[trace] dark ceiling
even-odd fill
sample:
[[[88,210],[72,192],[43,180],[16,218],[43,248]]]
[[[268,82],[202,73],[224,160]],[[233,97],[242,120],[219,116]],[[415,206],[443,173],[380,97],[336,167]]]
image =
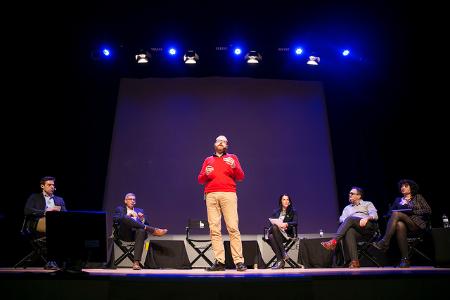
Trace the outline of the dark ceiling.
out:
[[[445,112],[435,108],[435,103],[448,94],[446,78],[438,75],[442,67],[423,59],[423,50],[442,57],[434,62],[447,63],[441,37],[448,36],[446,21],[441,15],[446,11],[435,6],[382,0],[376,1],[169,1],[162,3],[153,1],[68,1],[57,3],[17,3],[9,24],[4,26],[7,30],[4,47],[11,52],[5,59],[10,68],[6,88],[11,90],[12,100],[6,101],[3,108],[15,117],[15,123],[29,126],[25,129],[16,128],[4,139],[25,147],[30,142],[41,142],[41,117],[49,114],[55,117],[54,123],[65,125],[53,129],[60,142],[66,144],[66,151],[60,153],[59,161],[69,165],[72,156],[83,152],[95,162],[100,156],[106,165],[119,79],[125,77],[153,75],[138,69],[131,62],[137,48],[163,47],[172,42],[183,48],[198,48],[202,50],[201,61],[205,62],[194,75],[256,75],[266,77],[303,79],[309,73],[296,71],[296,65],[289,61],[279,64],[275,58],[277,47],[292,47],[296,41],[324,51],[324,67],[328,58],[325,53],[342,45],[350,45],[361,60],[345,70],[330,63],[316,79],[327,79],[327,97],[331,126],[337,139],[333,141],[335,151],[341,150],[344,156],[347,146],[345,136],[353,133],[350,116],[367,125],[369,131],[376,130],[385,148],[398,138],[397,134],[404,125],[413,126],[408,136],[414,140],[418,130],[426,143],[436,143],[432,136],[438,121],[436,115]],[[260,73],[229,69],[230,65],[225,62],[218,69],[215,63],[208,63],[208,53],[214,52],[215,46],[229,45],[237,42],[263,50],[265,67]],[[111,45],[118,55],[108,63],[93,61],[90,54],[97,47],[105,43]],[[153,69],[165,76],[193,75],[176,68],[166,69],[167,65],[162,64]],[[86,138],[91,142],[103,139],[96,154],[91,146],[81,149]],[[426,122],[403,123],[410,115],[420,115]],[[365,141],[370,137],[361,129],[362,143],[376,146],[378,141]],[[91,169],[87,161],[86,168],[75,173],[79,174]],[[27,169],[27,162],[20,157],[20,163]],[[400,119],[394,115],[406,112]],[[81,165],[75,160],[73,168]],[[37,168],[40,162],[31,162]],[[28,164],[35,159],[30,156]],[[343,160],[341,170],[346,167]],[[79,160],[87,160],[81,155]]]
[[[357,61],[369,68],[382,67],[392,57],[399,57],[398,53],[403,53],[415,33],[415,29],[410,23],[411,14],[400,4],[395,5],[387,1],[372,1],[361,3],[361,1],[271,1],[257,3],[253,1],[206,1],[202,2],[188,1],[168,1],[162,4],[148,1],[95,1],[90,3],[76,2],[71,6],[67,5],[61,14],[50,12],[54,7],[43,13],[47,18],[37,27],[32,26],[31,30],[37,29],[40,42],[46,39],[45,44],[57,47],[56,43],[67,43],[67,49],[71,49],[77,67],[93,66],[88,60],[90,53],[103,45],[109,45],[114,50],[114,63],[125,76],[134,76],[137,72],[130,64],[136,51],[153,47],[167,48],[171,44],[181,49],[197,49],[200,53],[204,74],[210,74],[212,69],[217,72],[217,62],[214,58],[216,46],[242,45],[245,49],[263,51],[263,60],[272,72],[283,54],[276,50],[280,47],[293,47],[299,44],[304,46],[308,54],[312,51],[323,56],[321,61],[328,62],[344,46],[350,47]],[[158,66],[153,68],[161,70],[164,66]]]
[[[112,46],[115,62],[105,68],[113,69],[123,76],[139,76],[154,75],[135,69],[131,62],[137,50],[174,45],[182,51],[189,48],[199,50],[203,69],[199,75],[219,75],[223,66],[218,67],[213,55],[223,55],[215,51],[215,47],[239,44],[245,48],[263,52],[263,61],[266,66],[265,75],[278,71],[282,74],[291,61],[276,50],[280,47],[293,47],[298,44],[303,45],[307,53],[313,51],[321,56],[324,65],[330,61],[329,70],[333,70],[335,65],[331,61],[342,47],[350,47],[359,66],[367,69],[366,74],[379,74],[388,73],[397,76],[402,72],[411,73],[403,67],[417,54],[414,45],[430,38],[425,26],[435,33],[433,16],[425,13],[435,10],[412,5],[405,1],[341,1],[173,1],[66,1],[59,3],[17,3],[10,33],[12,51],[32,48],[33,61],[26,62],[38,70],[45,68],[75,77],[81,72],[105,67],[89,59],[92,52],[104,45]],[[166,64],[153,66],[153,70],[165,70]],[[398,70],[389,68],[393,60],[400,66]],[[419,20],[431,17],[431,22],[424,23]],[[229,63],[225,60],[221,60],[224,65]],[[64,60],[54,60],[64,56]]]

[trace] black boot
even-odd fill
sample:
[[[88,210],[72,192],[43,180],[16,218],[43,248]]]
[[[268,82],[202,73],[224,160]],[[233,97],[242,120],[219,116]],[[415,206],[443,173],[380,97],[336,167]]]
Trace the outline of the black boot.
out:
[[[206,271],[224,271],[226,270],[225,266],[226,265],[216,260],[212,266],[206,268]]]
[[[247,268],[244,263],[240,262],[239,262],[235,264],[237,272],[238,271],[246,271],[247,269]]]

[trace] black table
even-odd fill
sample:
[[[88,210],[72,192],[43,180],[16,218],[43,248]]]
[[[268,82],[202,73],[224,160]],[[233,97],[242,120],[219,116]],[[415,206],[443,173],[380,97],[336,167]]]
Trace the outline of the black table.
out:
[[[184,241],[165,240],[151,240],[144,265],[146,268],[155,269],[165,268],[176,269],[190,269],[190,262],[186,250],[185,246]]]
[[[254,268],[256,264],[256,266],[260,268],[264,268],[265,264],[262,258],[258,243],[257,241],[242,241],[243,252],[244,260],[244,264],[249,268]],[[235,267],[232,257],[231,253],[230,242],[225,240],[224,245],[225,249],[226,269],[234,269]]]
[[[305,268],[324,268],[336,266],[342,264],[342,255],[340,247],[337,247],[335,252],[326,250],[321,244],[321,242],[327,241],[331,238],[314,238],[308,239],[304,238],[300,240],[299,247],[298,262],[305,266]]]
[[[433,243],[434,249],[434,253],[435,265],[438,267],[450,267],[450,228],[432,228],[431,232]]]

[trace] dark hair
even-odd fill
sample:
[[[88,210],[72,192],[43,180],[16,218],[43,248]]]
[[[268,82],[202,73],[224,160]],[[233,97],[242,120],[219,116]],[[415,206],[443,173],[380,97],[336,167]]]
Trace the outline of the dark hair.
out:
[[[40,179],[40,183],[41,185],[45,184],[46,181],[55,181],[55,177],[49,176],[44,176],[46,177],[43,177]]]
[[[404,185],[409,185],[410,187],[412,196],[415,196],[419,191],[419,186],[415,181],[408,179],[401,179],[398,183],[398,187],[400,191],[403,184]]]
[[[356,189],[356,191],[357,189],[359,196],[360,194],[362,199],[364,195],[364,190],[361,188],[356,186],[352,186],[351,189]]]
[[[281,194],[279,198],[279,208],[282,209],[282,198],[285,196],[287,196],[289,199],[290,204],[289,205],[287,208],[286,212],[289,212],[293,209],[292,204],[293,204],[291,196],[285,193],[286,194]]]

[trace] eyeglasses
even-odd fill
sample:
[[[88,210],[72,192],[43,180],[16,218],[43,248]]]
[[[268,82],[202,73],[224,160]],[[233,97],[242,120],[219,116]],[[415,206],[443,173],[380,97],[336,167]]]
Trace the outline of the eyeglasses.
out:
[[[358,193],[350,192],[349,191],[349,195],[360,195]]]
[[[216,143],[217,144],[221,143],[226,144],[229,142],[225,140],[216,140],[215,144]]]

